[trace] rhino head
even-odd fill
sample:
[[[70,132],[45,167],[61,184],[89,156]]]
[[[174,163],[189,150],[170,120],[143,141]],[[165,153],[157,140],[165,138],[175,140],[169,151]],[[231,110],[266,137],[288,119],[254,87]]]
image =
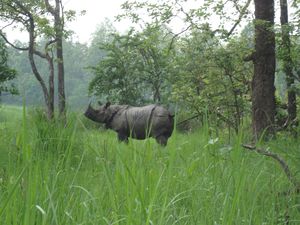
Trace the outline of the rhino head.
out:
[[[108,109],[110,105],[110,102],[108,102],[104,105],[101,105],[100,108],[96,109],[93,108],[90,103],[87,109],[84,114],[86,117],[96,122],[103,123],[104,123],[109,119],[111,115],[110,115],[111,113]]]

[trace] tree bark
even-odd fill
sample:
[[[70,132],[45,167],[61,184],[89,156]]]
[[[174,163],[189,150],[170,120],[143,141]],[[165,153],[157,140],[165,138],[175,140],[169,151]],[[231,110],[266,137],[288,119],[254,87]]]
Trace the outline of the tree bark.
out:
[[[58,100],[59,98],[58,104],[59,110],[59,114],[61,118],[66,118],[66,100],[65,91],[64,72],[63,54],[62,39],[58,39],[57,46],[57,50],[58,68]]]
[[[29,42],[28,55],[30,63],[33,73],[40,84],[43,92],[45,102],[47,109],[47,118],[51,121],[54,117],[54,85],[52,85],[54,81],[54,77],[50,75],[55,72],[53,66],[52,68],[52,73],[50,70],[49,83],[49,91],[45,83],[36,66],[34,58],[34,54],[36,54],[42,58],[47,59],[49,63],[49,61],[46,55],[39,52],[35,51],[35,35],[34,37],[35,29],[34,20],[31,14],[28,11],[29,22],[29,26],[28,30],[29,34]],[[51,64],[49,64],[49,68],[51,68]]]
[[[55,16],[55,30],[57,42],[56,43],[57,60],[58,60],[57,64],[58,72],[58,99],[59,114],[61,118],[65,119],[66,117],[66,107],[65,109],[66,103],[65,89],[64,78],[64,73],[63,44],[63,22],[60,13],[60,0],[56,0]]]
[[[54,68],[53,57],[52,57],[48,54],[47,50],[46,50],[48,46],[46,45],[45,49],[46,53],[46,58],[48,62],[49,68],[49,76],[48,80],[49,88],[49,106],[48,106],[50,111],[52,112],[51,119],[54,118],[54,94],[55,96],[54,89],[54,73],[55,75]]]
[[[280,20],[281,22],[282,39],[283,59],[282,57],[283,63],[283,69],[286,75],[286,79],[288,92],[288,105],[287,109],[288,113],[288,125],[292,123],[296,118],[297,116],[296,95],[295,91],[292,88],[293,83],[294,85],[294,80],[292,64],[291,51],[290,52],[291,47],[290,36],[289,32],[288,9],[287,0],[280,0],[281,14]]]
[[[262,135],[264,131],[268,134],[274,133],[274,128],[273,128],[275,113],[275,88],[274,84],[275,64],[275,35],[273,30],[274,24],[274,0],[255,0],[255,46],[254,69],[254,74],[252,82],[252,126],[254,138],[257,139]]]
[[[57,67],[58,85],[58,99],[59,117],[64,120],[66,119],[66,98],[65,93],[64,74],[64,69],[63,48],[63,27],[64,25],[63,18],[61,15],[61,0],[55,0],[55,7],[52,7],[49,2],[49,0],[45,0],[45,2],[47,9],[52,15],[54,19],[56,46]]]

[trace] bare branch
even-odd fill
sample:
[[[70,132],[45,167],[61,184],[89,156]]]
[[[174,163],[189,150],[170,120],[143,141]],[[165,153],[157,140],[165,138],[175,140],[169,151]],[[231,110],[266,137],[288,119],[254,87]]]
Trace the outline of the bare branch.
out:
[[[46,54],[43,53],[35,49],[33,51],[34,55],[36,55],[44,59],[46,59],[46,57],[47,59]]]
[[[190,24],[190,25],[178,33],[174,34],[172,38],[169,46],[169,50],[168,50],[169,52],[172,48],[174,42],[176,38],[185,32],[189,30],[192,26],[192,24]]]
[[[227,33],[227,37],[231,36],[231,35],[234,31],[237,26],[238,26],[246,12],[252,0],[248,0],[244,7],[243,7],[241,11],[239,10],[238,10],[240,13],[239,17],[229,32]]]
[[[54,17],[56,14],[56,12],[54,8],[50,5],[49,0],[46,0],[44,1],[47,9]]]
[[[177,122],[177,124],[175,125],[179,126],[193,119],[197,118],[201,116],[201,114],[197,114],[193,116],[183,120],[184,121]]]
[[[7,24],[1,28],[0,27],[0,31],[1,31],[10,26],[14,24],[16,20],[14,19],[11,21],[12,22]]]
[[[19,12],[28,17],[32,17],[32,15],[28,9],[19,1],[18,0],[14,0],[14,1],[17,5],[17,6],[23,11]],[[14,8],[17,13],[18,9],[14,7]]]
[[[256,146],[245,144],[242,145],[242,146],[247,149],[251,151],[255,151],[260,154],[270,157],[277,161],[280,165],[285,173],[289,181],[293,184],[296,189],[297,193],[298,192],[300,191],[300,184],[298,180],[296,180],[295,175],[294,177],[290,170],[287,163],[277,154],[265,149],[259,148],[256,147]]]
[[[192,26],[198,29],[200,29],[196,23],[194,23],[192,16],[187,12],[185,11],[183,6],[178,2],[175,3],[180,7],[179,11],[183,13],[185,15],[186,19],[186,21],[189,21],[191,25]]]
[[[4,40],[5,42],[15,49],[22,51],[28,51],[29,49],[29,47],[23,48],[24,47],[19,47],[10,42],[4,34],[0,31],[0,35]]]
[[[237,0],[231,0],[231,2],[233,2],[235,8],[240,14],[241,12],[241,8],[240,8]]]
[[[53,39],[53,40],[48,41],[45,46],[45,52],[47,48],[51,45],[57,42],[57,39]]]
[[[33,51],[34,55],[36,55],[44,59],[47,59],[48,57],[48,49],[47,49],[49,46],[57,41],[56,39],[52,40],[51,40],[47,42],[44,49],[45,51],[45,53],[42,52],[38,50],[37,51],[34,47]]]

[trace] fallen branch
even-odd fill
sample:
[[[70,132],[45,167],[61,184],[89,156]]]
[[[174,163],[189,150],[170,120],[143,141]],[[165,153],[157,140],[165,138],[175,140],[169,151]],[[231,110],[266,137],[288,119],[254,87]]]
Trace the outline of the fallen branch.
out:
[[[290,170],[287,163],[277,154],[265,149],[259,148],[255,146],[251,145],[243,144],[242,146],[247,149],[251,151],[254,151],[260,154],[270,157],[274,159],[279,163],[286,175],[289,181],[293,184],[295,188],[297,193],[299,193],[300,191],[300,184],[297,179],[293,175]]]
[[[195,115],[191,117],[177,123],[176,125],[179,126],[187,122],[200,116],[198,113],[197,115]]]

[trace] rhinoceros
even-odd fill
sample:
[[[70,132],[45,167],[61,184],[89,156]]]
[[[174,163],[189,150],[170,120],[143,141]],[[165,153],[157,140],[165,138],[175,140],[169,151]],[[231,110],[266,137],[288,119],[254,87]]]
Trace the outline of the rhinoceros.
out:
[[[84,115],[88,118],[96,122],[103,123],[106,125],[106,128],[111,129],[117,132],[119,141],[128,142],[128,137],[141,140],[146,138],[151,137],[155,138],[158,143],[163,146],[167,145],[168,138],[171,136],[173,130],[174,124],[174,115],[170,113],[170,111],[159,105],[154,104],[141,107],[135,107],[127,105],[112,105],[109,101],[105,104],[100,106],[100,108],[96,109],[93,108],[90,103]]]

